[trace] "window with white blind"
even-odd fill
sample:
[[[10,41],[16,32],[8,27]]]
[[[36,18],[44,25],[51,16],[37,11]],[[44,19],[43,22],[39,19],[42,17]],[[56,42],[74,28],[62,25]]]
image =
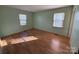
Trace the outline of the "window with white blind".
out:
[[[64,17],[65,17],[65,13],[61,12],[63,13],[54,13],[53,26],[54,27],[61,27],[59,28],[63,27]]]
[[[19,19],[21,27],[22,26],[27,25],[27,15],[23,14],[19,14]]]

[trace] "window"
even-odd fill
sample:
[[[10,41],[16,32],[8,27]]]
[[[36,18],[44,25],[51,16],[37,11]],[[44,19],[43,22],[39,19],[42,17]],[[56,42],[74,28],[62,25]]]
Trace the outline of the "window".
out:
[[[65,15],[64,13],[54,13],[54,17],[53,26],[56,27],[63,27],[63,23]]]
[[[23,14],[19,14],[19,18],[20,24],[21,26],[26,25],[27,25],[27,15]]]

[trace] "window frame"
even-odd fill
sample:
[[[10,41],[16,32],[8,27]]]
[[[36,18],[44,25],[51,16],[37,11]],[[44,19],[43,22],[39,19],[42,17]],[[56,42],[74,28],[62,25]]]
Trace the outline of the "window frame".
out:
[[[18,15],[19,23],[20,26],[26,26],[27,24],[27,15],[23,13],[19,13]],[[21,21],[19,17],[20,14],[22,14],[26,16],[26,24],[25,25],[21,25],[20,21]]]
[[[55,28],[64,28],[64,24],[65,18],[66,13],[64,12],[54,12],[52,17],[53,19],[52,27],[53,26]],[[57,27],[53,25],[54,23],[54,14],[56,14],[57,13],[64,13],[64,18],[62,27]]]

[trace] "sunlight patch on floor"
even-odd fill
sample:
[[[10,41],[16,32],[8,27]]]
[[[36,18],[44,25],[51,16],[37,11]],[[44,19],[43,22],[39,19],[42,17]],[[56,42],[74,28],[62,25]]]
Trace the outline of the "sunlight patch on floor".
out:
[[[36,40],[39,39],[33,36],[27,36],[29,37],[24,37],[22,38],[26,41],[28,41]]]
[[[6,46],[8,45],[6,41],[7,40],[2,40],[1,43],[1,47]]]
[[[8,43],[7,42],[6,40],[3,40],[1,41],[1,47],[7,46],[6,46],[11,44],[12,45],[12,44],[22,43],[22,42],[28,42],[29,41],[37,40],[38,38],[33,36],[27,36],[28,37],[16,38],[16,39],[8,39]],[[9,43],[9,44],[8,43]]]

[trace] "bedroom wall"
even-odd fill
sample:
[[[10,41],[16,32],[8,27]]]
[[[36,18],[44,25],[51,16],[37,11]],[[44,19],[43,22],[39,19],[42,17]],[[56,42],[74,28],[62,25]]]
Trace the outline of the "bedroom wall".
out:
[[[77,51],[77,50],[79,47],[79,6],[74,6],[74,19],[72,31],[71,38],[71,48]]]
[[[68,7],[55,9],[44,11],[37,12],[33,14],[33,18],[34,28],[42,30],[51,32],[62,35],[67,36],[68,36],[69,32],[69,27],[71,19],[72,10],[72,6]],[[52,26],[53,22],[53,15],[56,11],[56,13],[59,12],[65,12],[65,14],[64,27],[62,28],[56,28]]]
[[[37,12],[33,13],[21,10],[13,8],[2,6],[0,6],[0,35],[1,37],[4,36],[12,34],[18,32],[29,29],[33,28],[40,29],[46,31],[52,32],[58,34],[66,36],[68,36],[70,19],[71,17],[70,16],[72,12],[72,7],[68,7],[55,9],[44,11]],[[65,16],[66,14],[64,24],[64,28],[56,28],[52,26],[53,22],[53,13],[55,13],[56,12],[65,12]],[[20,26],[19,23],[18,15],[19,13],[23,13],[27,15],[28,17],[27,25],[25,26]]]
[[[1,25],[2,13],[2,9],[0,7],[0,37],[2,32],[1,30],[2,28],[1,27],[2,23]]]
[[[2,6],[0,6],[0,37],[5,36],[18,32],[25,30],[30,29],[33,27],[32,20],[33,22],[32,17],[32,13],[30,12],[25,11],[13,8]],[[21,13],[28,15],[27,16],[28,21],[27,19],[27,25],[23,26],[20,26],[18,17],[19,16],[17,15]]]

